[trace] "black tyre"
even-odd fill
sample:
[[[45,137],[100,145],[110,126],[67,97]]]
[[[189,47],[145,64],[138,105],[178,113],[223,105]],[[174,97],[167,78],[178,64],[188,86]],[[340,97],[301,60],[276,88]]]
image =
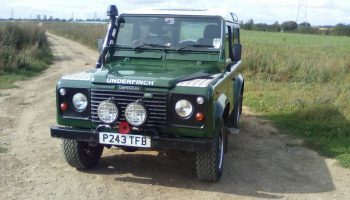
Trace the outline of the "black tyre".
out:
[[[74,167],[79,170],[81,169],[85,169],[90,168],[96,165],[99,161],[101,157],[103,150],[103,146],[99,144],[95,146],[90,146],[88,143],[84,142],[77,141],[75,140],[63,139],[63,150],[65,158],[67,162],[70,166]]]
[[[240,117],[242,112],[242,111],[243,95],[241,94],[237,100],[238,100],[234,108],[233,113],[234,113],[233,120],[233,127],[238,128],[239,126]]]
[[[223,121],[221,121],[219,126],[220,126],[218,131],[214,139],[214,143],[213,147],[209,151],[201,152],[197,152],[196,155],[196,172],[198,179],[203,181],[214,182],[218,181],[221,177],[223,172],[224,158],[224,147],[225,141],[228,137],[225,137],[225,132],[224,125]]]

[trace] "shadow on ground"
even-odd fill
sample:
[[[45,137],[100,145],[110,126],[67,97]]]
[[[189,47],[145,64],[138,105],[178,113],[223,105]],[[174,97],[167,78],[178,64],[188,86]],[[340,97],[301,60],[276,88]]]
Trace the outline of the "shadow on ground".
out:
[[[188,153],[174,153],[167,155],[161,153],[150,155],[143,152],[129,153],[131,154],[122,153],[104,156],[97,168],[86,171],[84,173],[102,174],[115,175],[115,181],[119,181],[142,184],[149,184],[170,187],[183,188],[201,191],[208,191],[254,197],[277,199],[284,197],[282,193],[319,193],[335,190],[329,171],[323,158],[316,153],[303,147],[301,141],[280,134],[267,122],[258,119],[254,116],[245,116],[242,122],[242,129],[240,135],[230,136],[229,145],[229,152],[225,158],[225,169],[222,179],[217,183],[204,183],[197,180],[194,174],[194,162],[193,155]]]

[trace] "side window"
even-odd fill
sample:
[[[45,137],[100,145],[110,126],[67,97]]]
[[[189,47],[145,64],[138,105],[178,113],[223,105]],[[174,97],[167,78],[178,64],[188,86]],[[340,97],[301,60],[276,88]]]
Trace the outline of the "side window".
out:
[[[230,38],[229,31],[229,26],[225,26],[225,57],[226,59],[229,58],[229,49],[228,51],[229,47],[229,36]]]
[[[226,36],[226,43],[225,47],[226,51],[225,49],[226,53],[225,51],[226,58],[231,58],[229,59],[233,60],[233,40],[232,27],[228,25],[225,30]]]
[[[238,28],[233,28],[233,44],[240,44],[240,32]]]
[[[241,60],[242,52],[242,47],[240,43],[240,32],[239,28],[233,28],[233,36],[232,38],[233,42],[233,46],[232,48],[234,52],[233,55],[232,60],[236,62],[240,61]]]

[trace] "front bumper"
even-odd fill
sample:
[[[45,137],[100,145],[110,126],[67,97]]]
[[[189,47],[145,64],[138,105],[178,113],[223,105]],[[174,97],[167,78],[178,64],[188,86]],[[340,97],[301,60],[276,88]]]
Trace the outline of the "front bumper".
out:
[[[168,137],[155,136],[151,136],[152,145],[151,143],[151,149],[177,150],[184,151],[190,151],[194,152],[207,151],[212,147],[213,143],[213,139],[203,139],[183,137],[172,138]],[[99,143],[99,132],[94,130],[84,129],[71,128],[59,126],[50,127],[51,132],[51,136],[55,138],[62,138],[95,143]]]

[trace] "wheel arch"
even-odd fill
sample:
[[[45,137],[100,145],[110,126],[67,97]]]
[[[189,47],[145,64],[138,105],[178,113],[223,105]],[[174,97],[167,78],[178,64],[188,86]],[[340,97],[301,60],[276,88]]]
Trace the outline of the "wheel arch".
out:
[[[235,107],[237,104],[237,100],[240,94],[241,95],[243,96],[244,90],[244,79],[242,75],[243,74],[239,74],[235,79],[234,88],[234,103]]]
[[[225,124],[228,120],[230,108],[230,103],[228,98],[225,94],[221,94],[217,100],[216,103],[215,108],[216,106],[215,117],[215,130],[220,122],[221,119],[225,120],[224,121]]]

